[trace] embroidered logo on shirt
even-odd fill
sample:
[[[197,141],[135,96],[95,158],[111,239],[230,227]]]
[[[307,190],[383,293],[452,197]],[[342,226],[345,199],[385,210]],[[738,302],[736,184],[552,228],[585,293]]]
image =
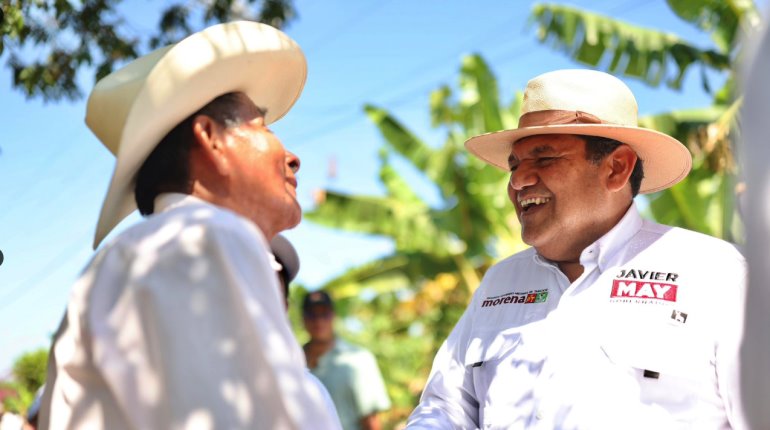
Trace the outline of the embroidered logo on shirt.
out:
[[[675,273],[667,272],[646,271],[635,269],[621,269],[620,273],[614,278],[610,297],[613,302],[640,303],[653,303],[676,302],[677,296],[678,285],[675,283],[679,275]]]
[[[672,320],[683,324],[686,322],[688,314],[684,312],[676,310],[673,310],[671,317]]]
[[[533,290],[526,292],[519,292],[507,293],[500,296],[490,297],[483,300],[481,307],[492,307],[504,304],[523,303],[523,304],[542,303],[546,302],[548,297],[548,289],[541,289],[539,290]]]

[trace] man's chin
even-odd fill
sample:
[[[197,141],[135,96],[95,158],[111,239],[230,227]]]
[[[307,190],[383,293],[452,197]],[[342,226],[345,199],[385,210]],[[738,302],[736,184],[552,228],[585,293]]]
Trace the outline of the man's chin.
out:
[[[542,245],[543,240],[542,235],[535,232],[529,231],[523,228],[521,234],[521,238],[524,243],[532,247],[536,248],[540,245]]]
[[[301,222],[302,216],[302,212],[298,204],[296,204],[296,207],[292,208],[296,210],[294,210],[284,218],[285,222],[281,230],[288,230],[293,228],[297,226]]]

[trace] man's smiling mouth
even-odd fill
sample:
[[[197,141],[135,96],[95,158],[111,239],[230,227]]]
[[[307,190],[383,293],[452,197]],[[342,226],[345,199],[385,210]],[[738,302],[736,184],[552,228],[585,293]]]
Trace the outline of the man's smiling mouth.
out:
[[[550,201],[550,198],[538,197],[532,198],[526,198],[519,201],[519,203],[523,211],[526,211],[532,207],[544,204]]]

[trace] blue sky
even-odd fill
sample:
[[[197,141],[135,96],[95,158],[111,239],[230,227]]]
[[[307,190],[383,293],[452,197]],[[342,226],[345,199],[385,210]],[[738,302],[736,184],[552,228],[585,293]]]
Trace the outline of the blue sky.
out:
[[[526,26],[532,1],[388,0],[326,1],[296,0],[299,17],[285,31],[302,46],[309,60],[309,78],[302,97],[292,111],[272,128],[285,144],[302,159],[298,190],[302,207],[310,209],[314,190],[327,187],[351,193],[379,194],[377,151],[383,141],[362,112],[366,102],[387,108],[428,143],[441,144],[444,133],[429,127],[428,94],[442,84],[456,85],[457,72],[463,54],[481,53],[499,79],[502,100],[507,101],[535,75],[555,69],[581,67],[536,41],[534,28]],[[10,88],[11,77],[7,68],[0,69],[0,149],[0,247],[6,259],[0,266],[0,377],[6,374],[14,358],[26,350],[46,346],[63,313],[72,283],[92,255],[91,245],[97,216],[115,161],[84,125],[85,101],[46,104],[39,100],[28,100]],[[302,262],[299,281],[313,288],[347,269],[391,250],[389,241],[336,232],[305,222],[287,234],[299,251]],[[665,29],[701,46],[710,46],[710,41],[693,28],[677,19],[669,10],[664,0],[581,0],[571,4],[641,25]],[[683,91],[653,90],[638,82],[625,80],[637,96],[641,115],[708,104],[710,99],[702,90],[694,69]],[[158,2],[147,0],[125,0],[123,7],[135,35],[151,32],[157,21]],[[412,171],[406,175],[429,200],[433,191]],[[330,161],[336,163],[336,177],[327,176]],[[133,216],[120,225],[118,231],[140,218]],[[94,84],[90,76],[83,76],[86,90]]]

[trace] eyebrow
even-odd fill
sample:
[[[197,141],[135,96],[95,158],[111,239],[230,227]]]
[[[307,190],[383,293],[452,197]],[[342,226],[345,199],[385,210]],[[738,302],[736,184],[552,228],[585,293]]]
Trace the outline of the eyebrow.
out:
[[[535,147],[530,150],[529,153],[534,156],[541,155],[545,153],[551,153],[556,152],[552,146],[547,144],[543,144]],[[512,166],[515,161],[518,159],[511,153],[508,158],[508,167]]]

